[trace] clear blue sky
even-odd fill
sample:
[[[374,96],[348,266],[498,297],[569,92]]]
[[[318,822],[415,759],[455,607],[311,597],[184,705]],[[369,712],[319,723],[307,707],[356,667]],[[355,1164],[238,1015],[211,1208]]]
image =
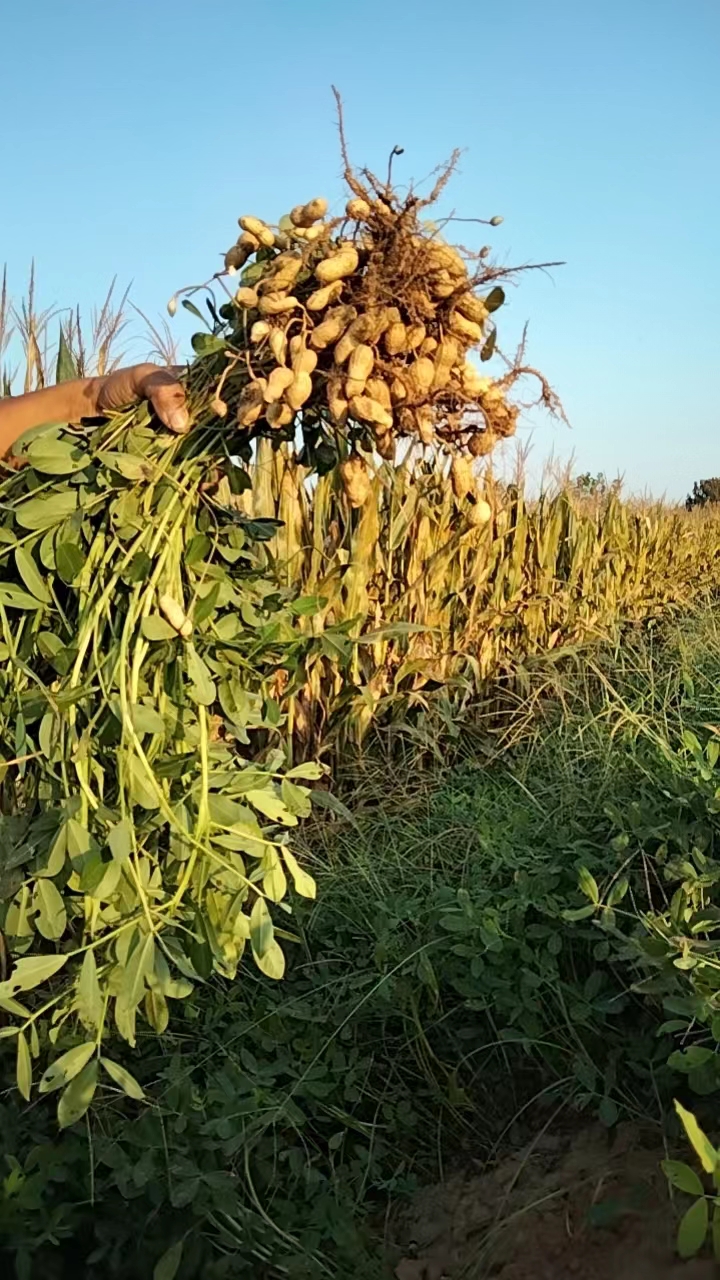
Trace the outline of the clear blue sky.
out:
[[[534,464],[551,452],[575,455],[578,468],[625,474],[629,487],[682,497],[696,477],[720,474],[720,412],[715,371],[720,351],[720,8],[716,0],[473,0],[370,1],[353,7],[323,0],[248,5],[184,0],[67,0],[5,5],[0,93],[4,187],[0,205],[0,262],[5,258],[17,293],[35,256],[43,301],[91,307],[113,275],[134,283],[133,298],[155,316],[176,287],[211,274],[219,252],[235,239],[237,215],[251,211],[274,220],[291,205],[320,193],[339,203],[342,192],[330,83],[338,84],[345,98],[349,142],[354,160],[382,169],[393,143],[406,147],[396,175],[422,177],[457,145],[465,151],[447,202],[465,216],[506,216],[493,244],[507,262],[565,259],[553,276],[526,276],[512,295],[500,331],[506,342],[530,321],[530,355],[562,393],[574,430],[532,416]]]

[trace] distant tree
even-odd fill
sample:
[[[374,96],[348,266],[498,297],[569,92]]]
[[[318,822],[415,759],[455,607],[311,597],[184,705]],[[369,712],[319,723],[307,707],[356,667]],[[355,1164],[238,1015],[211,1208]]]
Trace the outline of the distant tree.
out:
[[[720,503],[720,477],[715,477],[694,482],[692,494],[687,497],[685,505],[688,510],[710,504]]]
[[[594,497],[603,499],[619,492],[623,483],[618,479],[610,483],[603,472],[593,475],[588,471],[575,477],[573,481],[573,486],[578,495],[585,497]]]

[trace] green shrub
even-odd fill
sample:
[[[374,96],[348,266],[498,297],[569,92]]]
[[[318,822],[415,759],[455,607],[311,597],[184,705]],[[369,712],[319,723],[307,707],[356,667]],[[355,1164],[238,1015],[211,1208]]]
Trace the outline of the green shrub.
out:
[[[231,986],[214,977],[184,1003],[173,1031],[161,1040],[145,1033],[129,1062],[150,1100],[143,1105],[109,1093],[83,1124],[58,1135],[45,1101],[25,1109],[14,1094],[2,1098],[0,1119],[7,1155],[0,1228],[21,1275],[88,1276],[98,1269],[119,1280],[149,1274],[165,1252],[184,1240],[179,1278],[254,1275],[378,1277],[383,1265],[372,1227],[382,1219],[389,1195],[396,1201],[457,1159],[489,1157],[514,1132],[535,1131],[559,1109],[574,1108],[611,1124],[621,1115],[657,1115],[657,1105],[715,1080],[713,935],[688,916],[687,894],[704,894],[704,907],[714,907],[717,823],[711,730],[702,726],[720,722],[720,643],[712,613],[667,635],[636,635],[619,649],[528,671],[533,717],[523,707],[503,729],[517,744],[493,760],[493,738],[468,724],[454,745],[464,749],[464,762],[429,773],[386,760],[344,780],[343,804],[321,809],[301,836],[299,853],[318,879],[318,900],[300,907],[285,983],[274,984],[248,966]],[[677,967],[686,948],[698,964]]]

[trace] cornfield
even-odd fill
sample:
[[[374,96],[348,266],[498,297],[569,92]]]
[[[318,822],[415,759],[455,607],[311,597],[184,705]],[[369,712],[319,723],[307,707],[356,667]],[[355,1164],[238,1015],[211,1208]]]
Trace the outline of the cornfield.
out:
[[[688,605],[720,586],[720,519],[711,511],[690,513],[669,506],[626,503],[615,493],[602,503],[582,500],[565,487],[530,503],[520,486],[499,486],[488,475],[485,486],[494,514],[488,525],[472,528],[455,498],[442,458],[429,463],[410,456],[400,468],[380,465],[373,476],[371,497],[360,512],[351,511],[336,478],[329,474],[312,483],[291,449],[276,450],[262,441],[255,460],[252,491],[242,496],[249,514],[279,519],[284,526],[269,547],[276,573],[309,603],[297,625],[319,637],[332,625],[333,638],[311,662],[289,702],[295,740],[305,753],[362,741],[373,720],[402,720],[427,706],[433,690],[440,688],[452,714],[461,712],[498,674],[518,673],[529,656],[616,634],[621,625]],[[337,626],[348,634],[348,647],[337,648]]]
[[[307,602],[296,626],[320,638],[333,629],[299,675],[278,671],[273,688],[286,704],[298,756],[361,744],[373,722],[401,722],[426,709],[439,688],[449,714],[460,714],[499,675],[521,679],[525,658],[613,635],[623,623],[645,619],[671,607],[681,608],[716,590],[720,581],[720,520],[712,507],[689,513],[675,506],[626,503],[614,492],[604,502],[588,501],[558,484],[540,500],[528,502],[521,486],[499,486],[487,475],[483,486],[494,513],[489,524],[471,527],[465,505],[455,500],[446,459],[437,454],[430,462],[411,452],[402,466],[377,464],[368,501],[359,511],[350,508],[336,473],[310,479],[292,444],[260,440],[252,466],[252,489],[234,500],[252,516],[281,520],[283,527],[265,551],[282,583]],[[4,282],[0,302],[0,355],[16,335],[25,356],[16,371],[24,390],[87,370],[104,371],[122,362],[117,342],[127,329],[126,294],[115,307],[111,288],[85,339],[78,313],[66,313],[58,349],[49,336],[58,312],[38,309],[33,276],[25,300],[13,308]],[[149,357],[174,362],[168,335],[151,326],[145,340]],[[5,371],[5,394],[10,392],[10,370]],[[347,637],[347,644],[338,643],[338,625]]]
[[[324,771],[315,757],[361,744],[373,724],[399,723],[427,740],[433,728],[420,722],[428,709],[452,726],[498,675],[521,681],[527,658],[615,632],[621,625],[691,601],[720,585],[719,527],[714,514],[623,504],[616,495],[594,506],[562,491],[529,503],[521,485],[500,487],[469,447],[459,455],[452,436],[428,440],[399,431],[407,452],[397,466],[366,436],[361,502],[344,466],[358,455],[358,440],[336,436],[328,467],[302,427],[228,433],[215,388],[236,359],[229,336],[217,332],[188,371],[190,398],[199,408],[196,430],[183,438],[158,431],[145,404],[90,427],[82,440],[62,423],[29,440],[26,465],[3,479],[0,604],[2,816],[12,857],[3,868],[0,926],[14,967],[0,989],[0,1008],[15,1021],[0,1028],[0,1038],[16,1037],[16,1079],[22,1097],[57,1091],[60,1127],[80,1121],[106,1076],[137,1101],[144,1097],[139,1082],[103,1050],[106,1039],[136,1045],[138,1014],[160,1036],[170,1024],[169,1001],[184,1000],[213,971],[233,980],[246,948],[263,974],[279,980],[285,972],[284,942],[297,940],[272,914],[290,893],[313,898],[316,884],[290,848],[291,831],[311,810],[310,792],[299,781],[319,781]],[[41,384],[46,364],[27,313],[22,313],[30,386]],[[36,1074],[67,1020],[87,1034]],[[64,331],[56,360],[60,379],[77,371],[81,361]]]

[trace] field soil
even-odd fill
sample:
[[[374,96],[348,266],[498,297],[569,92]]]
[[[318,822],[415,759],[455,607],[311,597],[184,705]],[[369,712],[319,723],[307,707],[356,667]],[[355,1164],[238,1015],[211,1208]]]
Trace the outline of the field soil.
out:
[[[673,1205],[659,1164],[665,1154],[654,1133],[625,1123],[612,1134],[598,1125],[572,1134],[544,1135],[520,1152],[503,1159],[490,1169],[467,1169],[450,1175],[443,1184],[425,1188],[391,1225],[396,1280],[576,1280],[713,1280],[720,1271],[709,1258],[680,1262],[673,1250],[677,1219],[689,1202],[685,1196]]]

